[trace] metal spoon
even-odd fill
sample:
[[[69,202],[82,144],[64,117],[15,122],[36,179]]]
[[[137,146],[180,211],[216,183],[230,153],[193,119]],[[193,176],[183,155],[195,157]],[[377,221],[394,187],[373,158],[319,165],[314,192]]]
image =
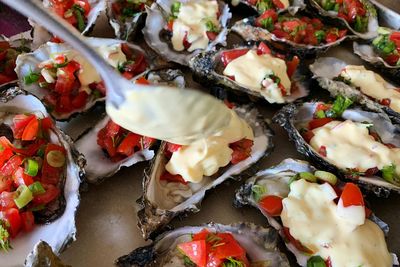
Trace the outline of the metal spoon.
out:
[[[132,83],[125,79],[118,73],[93,49],[85,41],[85,37],[81,36],[78,31],[66,22],[51,12],[46,11],[38,0],[0,0],[28,17],[40,23],[44,27],[64,40],[85,56],[90,63],[94,66],[104,80],[107,89],[106,104],[107,112],[115,122],[135,133],[180,144],[187,144],[216,132],[227,126],[231,117],[231,111],[221,102],[210,96],[195,90],[155,86],[145,86]]]

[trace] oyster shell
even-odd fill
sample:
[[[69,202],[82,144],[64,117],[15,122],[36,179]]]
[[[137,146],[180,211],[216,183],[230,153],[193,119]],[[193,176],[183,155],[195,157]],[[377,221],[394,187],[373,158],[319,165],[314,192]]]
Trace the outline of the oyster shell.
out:
[[[353,85],[349,85],[342,81],[335,80],[334,78],[337,78],[343,69],[348,65],[346,62],[336,58],[330,57],[319,57],[314,63],[310,65],[310,69],[313,74],[313,78],[315,78],[318,82],[321,87],[329,91],[332,96],[335,97],[338,95],[344,95],[350,98],[360,104],[373,111],[385,111],[396,123],[400,123],[400,113],[395,111],[388,106],[383,105],[377,100],[373,99],[362,92],[358,88]],[[396,88],[394,84],[392,88]]]
[[[306,5],[303,0],[291,0],[287,2],[289,2],[289,6],[287,8],[283,9],[281,9],[275,6],[274,7],[279,13],[282,12],[287,11],[292,14],[294,14],[298,12],[300,10],[302,10],[306,8]],[[265,8],[261,9],[260,9],[255,5],[251,4],[248,0],[231,0],[231,4],[234,6],[241,4],[245,5],[249,7],[258,13],[261,14],[264,12]]]
[[[85,35],[89,34],[92,29],[93,29],[98,18],[106,9],[106,0],[88,0],[91,7],[91,9],[87,17],[87,23],[81,34]],[[33,48],[36,49],[41,45],[51,40],[53,35],[37,22],[31,21],[29,18],[29,23],[31,24],[33,29],[32,33],[33,39]],[[42,0],[43,5],[47,10],[52,11],[51,4],[50,0]]]
[[[241,246],[246,250],[248,258],[252,264],[263,266],[267,264],[266,266],[277,267],[290,266],[288,261],[285,255],[279,252],[277,248],[277,232],[271,228],[265,228],[249,223],[239,223],[228,225],[211,223],[203,226],[190,226],[179,228],[161,235],[151,244],[145,247],[141,247],[134,250],[127,255],[121,257],[116,260],[116,265],[121,267],[134,266],[147,267],[152,266],[183,266],[183,258],[180,265],[179,265],[180,259],[178,255],[176,247],[179,242],[186,242],[190,240],[191,234],[197,233],[204,229],[214,232],[226,232],[231,233]]]
[[[32,251],[28,256],[25,262],[24,266],[27,267],[72,267],[69,265],[64,265],[57,255],[55,255],[50,245],[44,241],[40,241],[40,242],[36,244]]]
[[[400,66],[394,66],[387,63],[376,51],[373,46],[371,42],[362,43],[354,42],[353,45],[353,49],[354,53],[360,57],[361,59],[375,67],[381,72],[397,80],[399,80],[400,78]],[[392,30],[386,29],[389,31],[394,31]]]
[[[354,35],[346,35],[331,43],[324,43],[319,45],[301,44],[293,42],[293,41],[278,37],[274,34],[263,28],[255,26],[256,17],[250,17],[242,20],[237,21],[232,27],[232,31],[238,34],[246,41],[262,41],[266,42],[277,49],[286,53],[289,51],[298,56],[302,58],[315,57],[315,55],[319,53],[326,52],[329,48],[337,46],[347,39],[354,39],[357,37]],[[290,17],[298,17],[288,13],[284,13]]]
[[[254,97],[265,100],[265,98],[258,92],[244,87],[223,74],[223,70],[224,68],[221,59],[222,53],[226,51],[246,48],[255,49],[255,47],[249,46],[245,46],[241,47],[237,47],[233,49],[225,50],[220,50],[216,52],[212,51],[201,53],[197,55],[190,60],[190,67],[193,72],[193,79],[197,82],[206,86],[221,86],[227,90],[231,90],[236,94],[240,95],[244,93],[249,95],[250,97]],[[308,95],[308,87],[307,82],[305,79],[305,75],[300,65],[297,69],[292,78],[292,88],[296,88],[290,95],[284,97],[285,102],[292,102]]]
[[[281,220],[277,217],[271,216],[262,209],[259,204],[254,193],[253,188],[255,185],[265,187],[267,192],[276,192],[282,196],[287,196],[290,190],[289,187],[290,179],[297,174],[301,172],[309,172],[313,173],[317,170],[307,162],[300,160],[288,158],[277,165],[260,171],[244,183],[236,192],[234,203],[235,207],[240,207],[249,205],[259,209],[262,214],[266,217],[270,225],[278,231],[281,237],[285,240],[287,240],[282,229],[283,227]],[[286,247],[296,256],[297,262],[300,266],[307,266],[307,261],[309,257],[306,253],[299,251],[292,243],[285,241]],[[373,214],[369,218],[379,226],[386,235],[388,234],[389,226]],[[397,261],[396,255],[392,254],[395,264]],[[258,196],[258,197],[262,197],[262,195]]]
[[[38,64],[51,58],[54,53],[60,53],[74,50],[68,44],[62,43],[61,44],[48,42],[40,47],[36,50],[30,53],[25,54],[18,57],[15,71],[16,71],[22,89],[34,95],[40,99],[43,100],[49,91],[45,88],[41,88],[36,82],[29,85],[25,84],[24,79],[25,76],[32,72],[40,72]],[[139,47],[120,40],[97,38],[87,38],[87,42],[92,46],[96,48],[111,46],[126,43],[133,52],[145,55],[147,62],[154,62],[147,58],[147,54]],[[76,109],[70,112],[60,114],[55,111],[50,111],[50,114],[57,120],[68,120],[73,116],[86,111],[93,107],[96,103],[105,101],[105,97],[95,97],[92,93],[88,98],[86,105],[82,108]]]
[[[10,46],[16,54],[24,53],[26,52],[30,52],[31,50],[31,39],[29,33],[30,32],[25,32],[12,36],[8,38],[4,36],[0,36],[0,42],[8,42]],[[16,75],[14,79],[14,77],[10,79],[11,80],[0,85],[0,90],[11,87],[16,86],[17,80],[18,82]],[[18,55],[15,55],[15,61],[17,56]],[[1,72],[3,72],[3,65],[2,68]],[[5,61],[1,62],[5,64]],[[6,56],[8,56],[8,51]],[[10,77],[9,75],[6,76]]]
[[[163,29],[167,26],[167,19],[171,12],[170,10],[174,0],[158,0],[157,2],[153,3],[151,7],[147,9],[147,17],[143,31],[145,41],[148,45],[166,60],[178,63],[182,65],[188,65],[191,57],[201,52],[202,51],[198,49],[192,52],[182,51],[183,52],[175,51],[169,41],[166,40],[162,34]],[[232,15],[229,10],[228,5],[221,1],[218,1],[220,7],[221,13],[219,20],[223,30],[219,33],[214,41],[210,42],[205,51],[215,50],[215,47],[219,44],[226,45],[226,36],[228,32],[227,26],[228,22]],[[189,0],[192,1],[205,1],[203,0]]]
[[[139,162],[149,160],[154,157],[154,149],[147,149],[141,150],[126,158],[120,161],[116,162],[111,161],[109,157],[105,155],[101,147],[97,143],[98,132],[106,126],[110,119],[106,114],[102,114],[100,122],[99,120],[94,127],[92,127],[75,142],[76,148],[84,155],[87,160],[87,166],[85,167],[86,173],[86,180],[91,183],[98,183],[102,181],[107,177],[111,176],[117,172],[123,167],[129,167]],[[168,70],[153,71],[147,72],[145,75],[148,81],[153,84],[168,84],[183,88],[185,84],[183,73],[179,70],[166,69]]]
[[[317,167],[328,171],[340,174],[341,178],[351,180],[367,190],[374,192],[378,196],[382,196],[387,197],[391,191],[400,192],[400,186],[390,183],[377,174],[372,176],[367,177],[359,176],[361,177],[351,175],[348,170],[340,168],[332,164],[322,156],[313,148],[307,143],[300,133],[302,126],[305,123],[313,119],[313,114],[317,106],[320,102],[304,102],[306,103],[290,104],[285,106],[273,117],[273,121],[281,126],[288,132],[290,140],[294,142],[298,152],[308,157],[311,161],[315,163]],[[359,108],[349,108],[343,113],[341,117],[346,120],[350,120],[356,122],[367,122],[373,124],[372,128],[381,138],[384,143],[390,143],[398,147],[400,146],[400,127],[392,124],[388,116],[382,112],[371,112],[362,110]]]
[[[331,11],[326,11],[319,5],[318,0],[307,0],[310,7],[318,14],[329,19],[340,21],[344,25],[353,33],[360,38],[365,39],[369,39],[374,38],[377,34],[378,26],[379,28],[377,14],[375,7],[369,0],[360,0],[366,7],[366,12],[369,18],[368,22],[367,31],[363,33],[357,31],[344,19],[337,16],[337,12]]]
[[[122,0],[111,0],[107,2],[107,15],[109,19],[110,24],[114,30],[115,34],[118,39],[126,40],[130,39],[136,35],[137,31],[144,23],[145,18],[146,14],[145,7],[149,6],[154,0],[150,0],[143,3],[141,2],[139,3],[143,4],[143,10],[139,10],[134,16],[121,19],[115,15],[113,8],[113,4]]]
[[[272,138],[272,132],[267,124],[261,117],[257,109],[249,105],[248,106],[238,107],[234,109],[240,117],[244,118],[252,128],[255,136],[251,156],[245,160],[233,165],[229,165],[216,174],[212,177],[205,177],[201,183],[184,185],[183,184],[171,182],[164,186],[160,180],[160,177],[165,168],[166,160],[164,153],[166,143],[162,144],[154,160],[143,181],[143,196],[137,201],[140,206],[138,213],[138,225],[142,232],[143,238],[148,239],[153,232],[159,230],[171,221],[176,216],[189,212],[198,212],[200,209],[200,204],[207,191],[217,186],[228,179],[234,176],[244,176],[249,175],[244,171],[248,169],[248,173],[252,173],[250,167],[264,156],[269,155],[273,147]]]
[[[43,240],[50,244],[54,251],[58,254],[68,246],[70,242],[74,241],[76,232],[75,221],[75,216],[79,203],[79,187],[84,174],[84,169],[85,161],[83,156],[76,151],[72,144],[72,140],[55,126],[52,130],[52,138],[66,148],[67,154],[67,163],[65,179],[63,182],[63,194],[47,209],[39,212],[35,214],[35,221],[44,224],[36,225],[32,231],[28,233],[19,234],[12,242],[13,249],[6,253],[1,253],[2,266],[19,266],[23,263],[26,256],[32,248],[39,240]],[[37,98],[31,95],[24,95],[22,91],[14,87],[1,92],[0,95],[0,108],[4,120],[4,111],[9,112],[33,112],[42,114],[48,116],[45,108]]]

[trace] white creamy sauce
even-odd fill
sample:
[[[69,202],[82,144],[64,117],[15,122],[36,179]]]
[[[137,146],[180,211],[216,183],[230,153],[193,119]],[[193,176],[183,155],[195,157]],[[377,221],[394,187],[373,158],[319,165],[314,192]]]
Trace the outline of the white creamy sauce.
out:
[[[73,50],[69,50],[58,54],[63,54],[70,60],[75,60],[82,66],[77,75],[77,76],[81,84],[81,90],[90,91],[88,85],[94,82],[101,82],[102,80],[100,76],[94,67],[80,54]],[[120,44],[117,44],[109,46],[101,46],[96,49],[105,60],[111,65],[115,68],[118,66],[118,63],[122,63],[127,61],[125,54],[122,52]],[[46,81],[51,81],[49,77],[47,77]],[[57,54],[54,54],[52,58],[54,58]],[[48,75],[47,71],[43,75]]]
[[[218,27],[220,24],[217,17],[217,13],[219,10],[218,2],[214,0],[208,1],[194,1],[183,3],[181,4],[177,18],[174,20],[173,25],[172,39],[171,40],[173,47],[176,51],[184,51],[183,41],[186,35],[188,42],[192,44],[188,49],[189,52],[199,49],[206,49],[209,42],[206,32],[207,32],[206,22],[210,21]]]
[[[322,188],[323,185],[308,182],[303,179],[301,179],[292,183],[290,187],[291,190],[287,198],[283,199],[283,209],[281,215],[283,225],[289,228],[291,235],[305,246],[313,251],[314,255],[319,255],[326,260],[329,257],[331,261],[332,267],[392,267],[392,257],[388,251],[383,232],[376,224],[368,219],[361,225],[354,224],[352,221],[338,215],[337,210],[337,206],[332,199],[331,195],[326,193],[326,189]]]
[[[397,88],[387,82],[379,75],[372,71],[368,70],[363,66],[347,65],[342,71],[340,75],[345,78],[350,80],[350,82],[361,90],[365,94],[375,99],[379,100],[386,99],[386,98],[391,100],[389,107],[395,111],[400,112],[400,92],[396,90]]]
[[[246,54],[239,57],[230,62],[223,71],[223,74],[227,76],[234,76],[237,83],[251,90],[259,92],[269,103],[284,103],[284,99],[280,88],[270,79],[265,79],[267,75],[273,74],[280,78],[282,84],[286,90],[287,93],[290,94],[291,82],[287,74],[287,70],[286,61],[268,54],[258,55],[255,50],[250,50]]]
[[[367,169],[377,167],[379,170],[388,165],[395,164],[397,174],[400,174],[400,148],[389,148],[383,144],[377,141],[371,136],[365,124],[360,123],[356,123],[350,120],[344,121],[333,121],[313,130],[314,136],[309,143],[317,152],[321,146],[326,146],[326,159],[331,163],[341,168],[355,168],[361,171],[366,171]]]
[[[229,144],[245,138],[253,140],[254,136],[251,127],[232,110],[231,110],[232,117],[229,125],[221,131],[208,137],[201,139],[181,148],[172,154],[170,161],[166,165],[166,170],[173,175],[179,174],[187,181],[195,183],[201,182],[204,176],[210,176],[216,173],[219,169],[221,167],[228,165],[232,158],[233,149],[229,148]]]

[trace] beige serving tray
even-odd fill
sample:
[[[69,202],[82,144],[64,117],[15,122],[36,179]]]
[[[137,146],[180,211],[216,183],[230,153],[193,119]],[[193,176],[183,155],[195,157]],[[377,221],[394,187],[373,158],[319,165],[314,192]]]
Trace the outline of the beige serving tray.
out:
[[[137,209],[135,201],[141,196],[142,190],[141,184],[144,169],[149,165],[146,163],[140,163],[129,168],[125,168],[99,185],[89,185],[87,192],[82,192],[80,206],[77,216],[77,240],[60,256],[64,262],[75,267],[98,267],[113,266],[114,260],[138,247],[150,243],[143,240],[137,225],[136,213]],[[232,206],[235,191],[243,181],[236,181],[232,180],[209,192],[202,204],[201,212],[195,214],[191,214],[186,218],[172,220],[172,226],[177,227],[188,225],[200,225],[211,221],[226,224],[242,221],[252,222],[257,224],[267,226],[267,221],[256,209],[249,207],[237,209]],[[400,255],[400,195],[393,194],[387,199],[377,198],[372,195],[368,196],[367,200],[371,205],[375,213],[390,226],[388,241],[390,251]],[[271,125],[275,132],[274,142],[275,146],[274,152],[260,163],[260,166],[266,168],[275,164],[288,157],[304,159],[296,150],[293,143],[289,142],[287,134],[278,125]],[[350,42],[346,46],[329,50],[326,56],[336,56],[340,58],[353,59],[355,63],[363,64],[352,52]],[[94,118],[95,113],[88,117],[75,119],[68,126],[64,126],[66,130],[73,138],[80,134],[72,129],[85,128],[89,121]],[[113,37],[112,31],[105,18],[101,18],[97,24],[92,35],[102,37]],[[267,119],[271,119],[277,108],[273,108],[266,103],[258,106]],[[400,9],[400,0],[384,0],[394,7]],[[188,83],[194,87],[201,87],[192,82]],[[293,257],[289,256],[295,267]]]

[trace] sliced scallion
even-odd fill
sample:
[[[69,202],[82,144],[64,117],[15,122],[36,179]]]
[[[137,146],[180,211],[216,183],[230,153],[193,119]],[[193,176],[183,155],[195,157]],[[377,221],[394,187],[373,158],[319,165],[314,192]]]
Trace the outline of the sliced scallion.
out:
[[[300,178],[310,182],[316,182],[317,180],[317,179],[312,173],[308,172],[300,172],[299,175]]]
[[[307,267],[326,267],[326,266],[325,262],[323,258],[319,256],[313,256],[309,258],[307,262]]]
[[[25,160],[25,174],[26,174],[33,177],[36,176],[39,170],[39,165],[37,161],[33,159],[29,158]]]
[[[334,185],[336,184],[338,179],[337,179],[336,175],[333,174],[329,172],[317,170],[316,172],[315,170],[314,177],[315,175],[317,179],[327,182],[332,185]]]
[[[44,194],[46,191],[42,185],[39,181],[35,181],[35,182],[30,185],[29,184],[29,189],[30,189],[33,195],[37,195]]]
[[[21,185],[17,188],[16,192],[16,196],[14,199],[14,201],[16,205],[19,209],[21,209],[27,205],[33,198],[33,195],[29,188],[25,185]]]
[[[53,150],[49,152],[48,152],[46,156],[46,159],[48,163],[51,167],[58,168],[64,166],[65,162],[65,156],[61,151],[57,150]]]

